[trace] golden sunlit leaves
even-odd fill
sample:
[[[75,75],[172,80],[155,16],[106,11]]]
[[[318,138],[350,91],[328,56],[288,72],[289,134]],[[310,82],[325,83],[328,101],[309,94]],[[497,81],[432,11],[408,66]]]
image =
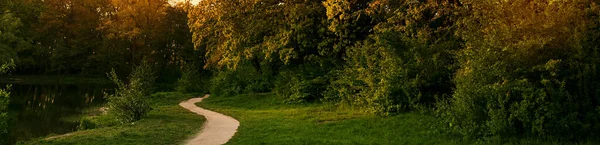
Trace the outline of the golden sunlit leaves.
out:
[[[578,44],[577,35],[580,35],[585,28],[586,19],[584,17],[584,12],[585,3],[566,1],[504,1],[500,0],[496,1],[481,1],[473,2],[473,16],[462,20],[461,25],[465,26],[470,31],[463,31],[462,36],[471,42],[478,44],[484,43],[489,45],[493,49],[500,49],[521,58],[533,58],[543,54],[554,52],[573,47],[572,44]],[[476,47],[489,47],[480,45],[472,45]],[[478,50],[484,48],[474,48]]]
[[[589,11],[596,4],[590,1],[578,0],[568,1],[550,0],[488,0],[484,1],[472,0],[464,0],[460,18],[457,24],[457,35],[464,39],[464,48],[459,51],[457,56],[459,67],[454,79],[456,87],[447,121],[455,125],[457,130],[466,135],[476,137],[492,135],[497,136],[511,136],[515,134],[533,134],[542,136],[553,135],[563,136],[565,132],[576,132],[584,134],[594,130],[587,127],[589,122],[597,122],[597,117],[583,117],[594,113],[588,113],[598,105],[585,104],[594,98],[597,94],[581,90],[598,90],[597,83],[586,81],[590,79],[597,80],[598,52],[596,42],[588,42],[595,37],[588,34],[597,33],[589,27],[594,27],[595,18],[590,17]],[[580,116],[564,116],[564,114],[588,114]],[[568,135],[564,138],[573,138],[578,135]]]
[[[244,61],[249,60],[261,62],[262,61],[271,61],[278,55],[282,61],[287,62],[291,59],[297,58],[295,50],[299,49],[288,46],[293,44],[290,40],[294,38],[290,29],[294,29],[300,18],[305,19],[313,19],[303,16],[307,14],[312,14],[312,9],[306,9],[307,13],[301,12],[302,8],[308,8],[305,6],[318,2],[312,2],[292,0],[287,1],[267,0],[244,0],[240,1],[224,0],[206,0],[201,2],[189,13],[191,32],[192,30],[196,49],[206,49],[206,56],[209,57],[206,67],[222,67],[235,68]]]
[[[169,29],[165,29],[164,27],[167,20],[166,16],[167,14],[167,10],[170,6],[166,0],[110,0],[109,9],[106,16],[102,18],[102,23],[99,28],[104,31],[106,36],[110,39],[123,39],[129,41],[130,46],[122,49],[127,49],[131,54],[130,61],[135,62],[143,57],[148,57],[143,54],[155,54],[157,50],[151,50],[152,45],[151,41],[158,41],[164,38],[164,34],[168,32]]]
[[[142,36],[143,31],[151,31],[156,29],[165,18],[164,17],[166,14],[166,10],[169,6],[166,0],[110,0],[111,8],[112,10],[109,15],[110,18],[104,19],[103,29],[107,29],[108,31],[113,32],[114,36],[117,37],[132,39]]]

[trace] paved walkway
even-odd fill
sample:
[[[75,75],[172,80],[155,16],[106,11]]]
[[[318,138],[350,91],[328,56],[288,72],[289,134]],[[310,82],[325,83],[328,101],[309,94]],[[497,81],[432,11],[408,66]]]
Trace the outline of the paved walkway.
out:
[[[209,98],[209,94],[208,94],[201,98],[193,98],[186,101],[181,102],[179,105],[195,113],[203,116],[206,118],[206,122],[204,123],[203,128],[198,135],[196,135],[192,140],[187,141],[186,145],[221,145],[226,143],[236,132],[240,122],[236,120],[231,117],[215,112],[201,108],[195,105],[195,103],[200,102],[205,98]]]

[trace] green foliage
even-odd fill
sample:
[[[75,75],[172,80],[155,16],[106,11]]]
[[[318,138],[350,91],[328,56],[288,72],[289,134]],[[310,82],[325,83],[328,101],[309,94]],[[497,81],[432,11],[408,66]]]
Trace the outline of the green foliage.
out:
[[[441,116],[455,130],[469,137],[500,137],[522,135],[579,139],[598,131],[598,97],[600,88],[597,81],[589,81],[598,79],[596,73],[600,64],[598,60],[598,48],[596,44],[590,45],[590,40],[597,40],[597,37],[590,38],[588,32],[590,26],[596,29],[595,22],[589,18],[590,6],[596,5],[588,2],[574,3],[558,1],[548,2],[518,0],[520,1],[493,1],[471,2],[475,7],[466,10],[467,16],[460,21],[459,25],[464,28],[459,34],[467,41],[464,49],[458,53],[460,68],[455,75],[456,88],[449,105],[441,105]]]
[[[272,88],[272,84],[270,81],[272,77],[269,70],[264,70],[260,71],[248,65],[240,65],[236,70],[230,69],[220,70],[213,73],[214,75],[210,81],[210,93],[216,95],[228,96],[240,94],[253,92],[258,93],[268,92]]]
[[[85,75],[102,76],[112,68],[119,73],[129,72],[132,66],[139,64],[144,60],[154,62],[161,67],[176,67],[180,61],[198,58],[194,53],[185,53],[193,49],[191,34],[187,25],[187,10],[190,4],[171,5],[165,0],[153,0],[146,3],[137,3],[126,1],[89,0],[85,1],[57,0],[3,0],[1,6],[0,29],[4,29],[0,35],[0,49],[5,46],[15,46],[11,54],[20,56],[15,61],[18,67],[12,71],[21,74]],[[123,7],[128,7],[126,11],[122,11]],[[128,17],[128,19],[120,19],[120,17]],[[0,59],[7,59],[7,57],[0,57]],[[17,26],[21,29],[13,29]]]
[[[0,144],[9,144],[11,143],[10,134],[10,128],[11,119],[8,113],[8,106],[10,102],[10,94],[11,93],[6,90],[2,89],[0,89]],[[14,62],[11,60],[10,62],[2,64],[0,67],[0,74],[3,74],[14,66]],[[10,84],[6,87],[9,91],[10,89]]]
[[[9,123],[11,122],[8,112],[8,107],[10,99],[10,92],[6,91],[7,90],[0,89],[0,144],[9,144],[11,143],[9,131],[10,131],[9,127]]]
[[[317,65],[301,65],[290,69],[281,71],[276,79],[275,86],[273,90],[277,95],[287,98],[285,102],[292,103],[299,103],[319,101],[324,98],[323,94],[328,86],[330,80],[327,74],[327,69],[321,66]]]
[[[0,74],[3,74],[12,69],[15,67],[15,64],[13,60],[10,60],[10,61],[1,65],[0,66]]]
[[[153,0],[146,3],[127,1],[88,0],[84,1],[60,0],[10,0],[10,6],[0,6],[0,63],[15,61],[19,66],[13,72],[70,74],[75,73],[105,73],[109,67],[116,69],[108,75],[118,86],[116,94],[106,96],[124,122],[136,121],[148,111],[147,96],[152,92],[153,73],[139,68],[133,71],[128,82],[121,81],[115,74],[129,72],[132,66],[148,60],[159,68],[159,81],[169,87],[177,78],[178,69],[172,69],[183,65],[176,89],[181,92],[196,92],[209,91],[218,96],[232,96],[237,94],[274,92],[289,104],[322,101],[340,105],[349,104],[366,112],[382,115],[389,115],[407,111],[435,111],[451,129],[469,137],[497,138],[507,136],[559,136],[571,139],[600,131],[600,95],[600,49],[600,9],[596,1],[500,0],[477,1],[473,0],[412,1],[384,0],[284,0],[276,1],[254,0],[202,0],[196,7],[186,3],[170,7],[165,0]],[[0,71],[12,66],[3,65]],[[161,93],[150,97],[164,97]],[[209,78],[207,71],[215,72]]]
[[[177,87],[174,89],[180,92],[202,92],[207,90],[206,86],[207,82],[203,78],[202,74],[200,74],[197,67],[193,64],[185,64],[181,69],[181,76],[177,81]]]
[[[338,79],[331,84],[328,98],[333,98],[352,105],[362,107],[368,112],[372,112],[383,115],[416,109],[425,111],[429,111],[438,98],[450,95],[452,86],[451,76],[454,71],[453,66],[454,58],[451,52],[457,49],[460,41],[451,35],[452,27],[449,23],[456,16],[448,12],[453,10],[455,6],[435,2],[407,3],[382,2],[372,5],[367,11],[375,20],[382,20],[372,29],[374,33],[365,40],[347,49],[344,69],[338,72]],[[379,11],[380,5],[398,9],[393,12]],[[409,10],[403,7],[412,7]]]
[[[77,127],[78,130],[82,130],[93,129],[97,127],[96,123],[93,122],[93,120],[87,117],[82,117],[80,120],[79,125]]]
[[[18,58],[16,56],[16,52],[27,44],[23,39],[23,38],[19,36],[19,30],[22,25],[20,19],[14,16],[11,11],[6,10],[0,7],[0,64],[2,64],[4,69],[4,64],[8,63]]]
[[[109,78],[117,85],[117,87],[114,94],[106,94],[105,97],[108,98],[108,104],[111,112],[115,114],[119,120],[123,123],[127,123],[134,122],[142,118],[152,109],[149,105],[147,101],[148,96],[153,92],[153,86],[155,78],[153,68],[150,63],[145,62],[138,66],[137,66],[133,72],[129,75],[128,80],[128,84],[120,80],[114,70],[108,74]]]
[[[395,56],[395,53],[383,47],[379,47],[369,44],[362,44],[347,51],[347,61],[348,65],[337,75],[337,80],[332,83],[330,89],[336,91],[336,93],[330,93],[338,96],[329,96],[326,98],[333,98],[338,97],[343,103],[347,103],[356,106],[364,108],[364,111],[382,114],[386,114],[392,112],[396,112],[404,108],[407,103],[401,103],[402,99],[408,99],[404,96],[399,96],[402,90],[398,86],[396,80],[399,76],[399,57]]]
[[[24,42],[22,38],[18,36],[19,31],[19,27],[22,25],[19,18],[13,16],[12,13],[4,8],[4,2],[0,8],[0,74],[3,74],[14,67],[15,67],[14,62],[16,58],[16,54],[18,47],[24,46]],[[11,144],[10,134],[10,117],[8,113],[8,107],[10,100],[10,93],[6,90],[0,89],[0,144]],[[8,90],[11,86],[7,86]]]

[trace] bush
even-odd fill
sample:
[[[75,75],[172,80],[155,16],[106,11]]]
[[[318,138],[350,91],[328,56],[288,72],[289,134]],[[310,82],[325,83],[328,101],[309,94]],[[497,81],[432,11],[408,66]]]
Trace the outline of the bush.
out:
[[[0,144],[10,144],[10,136],[9,131],[10,131],[9,127],[10,119],[8,115],[8,107],[10,99],[10,93],[2,89],[0,89]]]
[[[116,74],[114,70],[109,73],[109,77],[117,86],[116,90],[114,94],[105,94],[105,97],[108,98],[108,104],[111,112],[115,114],[119,120],[123,123],[128,123],[136,121],[140,119],[146,115],[151,109],[151,108],[147,102],[148,97],[147,96],[151,94],[153,89],[152,85],[156,77],[155,77],[150,64],[144,61],[139,67],[138,65],[128,78],[129,82],[127,84],[120,80]]]
[[[351,48],[347,51],[346,64],[344,68],[337,73],[337,79],[331,83],[326,99],[335,101],[337,96],[342,102],[357,106],[362,107],[368,112],[373,112],[382,115],[388,115],[404,111],[419,110],[427,110],[432,107],[437,98],[450,95],[452,86],[451,77],[454,70],[452,67],[453,58],[447,49],[452,49],[455,45],[454,43],[422,44],[406,38],[398,37],[399,32],[383,32],[385,33],[375,35],[370,39]]]
[[[451,128],[467,137],[501,137],[525,135],[574,139],[585,136],[598,131],[599,121],[597,108],[600,104],[600,83],[594,80],[600,79],[597,74],[600,64],[598,47],[593,40],[598,40],[585,33],[589,26],[594,26],[584,19],[586,6],[579,3],[560,2],[544,3],[531,7],[531,1],[520,0],[516,1],[495,3],[486,1],[476,2],[477,8],[469,11],[470,15],[461,22],[467,31],[460,34],[467,40],[465,49],[459,52],[460,69],[455,75],[456,90],[449,104],[442,105],[439,112]],[[510,15],[511,20],[505,21],[506,15]],[[518,24],[510,23],[519,20]],[[555,13],[554,9],[562,9]]]
[[[87,117],[82,117],[84,118],[81,118],[78,126],[77,127],[78,130],[82,130],[93,129],[97,127],[96,123],[93,122],[93,120]]]
[[[331,83],[329,95],[337,95],[335,96],[327,96],[326,99],[335,101],[337,96],[341,102],[349,104],[363,108],[367,112],[373,112],[379,114],[386,115],[404,108],[407,104],[403,102],[406,97],[398,95],[404,95],[401,90],[395,79],[398,79],[400,71],[399,66],[399,58],[394,52],[382,47],[378,47],[370,44],[366,44],[361,47],[354,47],[347,51],[347,64],[344,69],[338,72],[337,79]]]
[[[8,106],[10,102],[10,94],[11,93],[6,90],[0,89],[0,144],[9,144],[11,143],[10,134],[10,125],[11,119],[8,113]],[[8,63],[5,63],[0,66],[0,74],[7,73],[5,72],[14,67],[14,61],[10,60]],[[5,88],[10,89],[11,85],[9,85]]]
[[[453,86],[451,78],[455,70],[454,64],[455,60],[453,52],[459,49],[462,41],[453,35],[456,5],[451,2],[437,2],[433,1],[416,3],[408,2],[384,2],[371,5],[367,10],[367,14],[379,21],[372,29],[373,33],[365,39],[356,43],[352,47],[346,48],[346,54],[344,58],[346,63],[343,69],[338,71],[336,75],[336,80],[332,82],[325,98],[333,100],[337,98],[343,102],[362,107],[367,111],[383,115],[388,115],[399,112],[416,110],[423,111],[431,111],[437,99],[450,96]],[[390,9],[394,11],[388,12],[382,9]]]
[[[273,91],[279,96],[286,98],[286,103],[299,103],[319,101],[323,99],[323,95],[330,81],[327,75],[327,69],[324,68],[318,65],[313,65],[308,64],[304,65],[300,65],[292,69],[286,70],[279,73],[274,90]]]
[[[195,92],[199,92],[201,93],[207,90],[204,86],[208,85],[207,84],[201,77],[201,75],[198,71],[194,64],[187,64],[182,67],[181,72],[182,76],[178,79],[177,83],[177,87],[174,89],[180,92],[184,93]]]
[[[273,85],[270,80],[272,80],[272,73],[268,70],[263,70],[259,71],[255,68],[248,65],[242,65],[235,69],[227,69],[219,70],[213,73],[214,75],[210,82],[210,91],[213,95],[222,96],[230,96],[245,93],[263,93],[271,91]]]

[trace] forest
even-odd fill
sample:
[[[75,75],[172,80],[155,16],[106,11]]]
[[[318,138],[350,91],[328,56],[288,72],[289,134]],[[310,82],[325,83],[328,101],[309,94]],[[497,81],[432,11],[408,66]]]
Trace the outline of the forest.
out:
[[[528,137],[576,142],[596,137],[600,131],[600,33],[600,2],[585,0],[310,0],[202,0],[195,5],[188,1],[177,3],[166,0],[0,0],[0,62],[4,76],[72,76],[92,78],[108,78],[116,83],[118,88],[115,94],[107,96],[109,106],[118,106],[119,101],[141,101],[114,98],[131,95],[143,98],[158,91],[171,91],[205,93],[221,97],[228,97],[249,94],[271,93],[285,104],[311,104],[341,106],[349,106],[362,112],[384,118],[410,113],[417,113],[435,117],[447,132],[468,139],[511,138]],[[11,89],[4,89],[0,94],[0,118],[7,119],[6,107]],[[0,142],[12,140],[7,137],[10,121],[0,121]],[[132,122],[144,117],[143,113],[128,117],[127,122]]]

